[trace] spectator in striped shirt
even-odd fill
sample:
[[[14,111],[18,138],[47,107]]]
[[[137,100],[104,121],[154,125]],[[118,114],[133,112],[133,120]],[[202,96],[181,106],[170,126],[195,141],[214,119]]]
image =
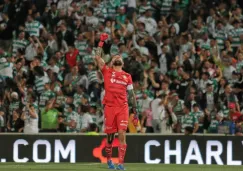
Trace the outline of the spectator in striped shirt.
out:
[[[25,38],[25,32],[23,31],[21,31],[18,36],[18,39],[13,40],[12,47],[12,55],[15,56],[16,56],[18,48],[19,49],[25,49],[29,43]]]
[[[243,34],[243,28],[240,27],[240,22],[237,20],[236,19],[233,23],[234,29],[232,29],[229,33],[229,40],[231,41],[233,49],[234,49],[234,52],[236,52],[237,48],[241,45],[240,36],[242,36]]]
[[[35,75],[35,79],[34,82],[35,86],[34,86],[37,93],[39,95],[43,92],[44,92],[45,87],[44,89],[44,87],[45,83],[49,82],[49,80],[48,76],[46,72],[44,72],[43,67],[39,66],[35,66],[33,69],[33,74]]]
[[[54,97],[55,99],[55,93],[51,90],[50,86],[50,82],[46,82],[44,86],[44,90],[41,94],[39,100],[39,107],[41,111],[46,107],[47,102],[53,99]]]
[[[120,0],[107,0],[102,2],[102,7],[106,9],[104,12],[107,12],[107,14],[105,14],[108,18],[115,19],[116,15],[116,8],[120,6]]]
[[[81,57],[82,58],[86,55],[87,51],[86,53],[88,47],[88,43],[86,38],[84,34],[83,33],[79,33],[75,42],[74,41],[75,48],[79,50],[79,54]]]
[[[67,132],[71,132],[75,133],[75,132],[79,131],[80,127],[79,122],[79,116],[77,112],[75,112],[75,106],[74,104],[70,104],[68,108],[67,112],[64,113],[64,114],[66,117]]]
[[[89,62],[88,69],[88,75],[89,87],[88,91],[90,96],[91,96],[91,101],[97,102],[100,98],[100,94],[101,92],[99,82],[98,72],[95,67],[95,65],[92,61],[90,64]]]
[[[38,21],[34,20],[34,17],[32,15],[28,15],[27,20],[25,24],[25,29],[29,34],[30,36],[34,36],[39,37],[42,29],[43,33],[46,33],[46,31],[43,25]]]
[[[5,78],[13,78],[13,70],[14,66],[13,63],[9,60],[11,59],[1,58],[0,61],[0,75],[4,77]]]
[[[144,14],[146,11],[147,10],[151,8],[151,5],[149,1],[147,0],[140,0],[139,8],[139,12],[138,12],[140,16]]]
[[[91,2],[91,6],[94,10],[94,16],[97,16],[98,20],[103,23],[105,21],[105,17],[106,17],[104,12],[104,8],[102,8],[102,6],[99,2],[99,0],[92,0]]]
[[[218,21],[216,27],[215,32],[214,30],[213,36],[217,41],[218,46],[219,50],[222,50],[224,47],[224,41],[227,37],[227,35],[224,28],[222,21]]]

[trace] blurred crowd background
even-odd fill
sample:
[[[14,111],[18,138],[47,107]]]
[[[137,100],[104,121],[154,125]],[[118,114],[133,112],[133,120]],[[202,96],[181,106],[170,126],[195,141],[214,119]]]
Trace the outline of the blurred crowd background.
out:
[[[243,89],[243,17],[242,13],[243,1],[231,0],[0,0],[0,124],[1,132],[22,132],[26,133],[53,132],[85,133],[95,135],[103,131],[103,118],[102,99],[104,95],[103,78],[94,59],[100,33],[109,33],[109,38],[105,43],[103,50],[103,58],[108,64],[112,56],[120,54],[124,61],[124,70],[132,75],[138,106],[140,122],[136,128],[132,123],[134,114],[130,112],[128,132],[133,133],[155,133],[164,134],[183,133],[187,134],[198,133],[206,134],[211,133],[242,135]]]

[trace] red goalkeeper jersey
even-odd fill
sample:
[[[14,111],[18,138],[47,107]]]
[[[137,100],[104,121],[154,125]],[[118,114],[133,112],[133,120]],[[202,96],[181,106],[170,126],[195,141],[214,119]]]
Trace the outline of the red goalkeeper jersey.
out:
[[[132,90],[133,88],[132,78],[131,75],[123,71],[119,72],[116,71],[109,67],[105,65],[102,70],[103,75],[104,79],[105,97],[104,95],[103,103],[104,105],[117,107],[122,106],[125,104],[127,104],[127,90]]]

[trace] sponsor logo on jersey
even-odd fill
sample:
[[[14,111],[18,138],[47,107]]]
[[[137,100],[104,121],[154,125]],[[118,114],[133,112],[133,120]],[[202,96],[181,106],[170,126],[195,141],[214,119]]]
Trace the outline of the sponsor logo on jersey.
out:
[[[110,79],[111,83],[122,84],[123,85],[127,85],[127,83],[123,81],[117,80],[113,78]]]

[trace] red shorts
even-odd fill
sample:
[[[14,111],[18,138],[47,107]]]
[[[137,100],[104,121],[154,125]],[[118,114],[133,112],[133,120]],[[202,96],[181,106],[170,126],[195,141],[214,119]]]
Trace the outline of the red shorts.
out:
[[[104,117],[105,129],[105,133],[111,134],[112,133],[116,133],[120,130],[122,130],[127,131],[129,115],[129,110],[128,105],[125,105],[121,107],[114,107],[108,106],[106,105],[104,109],[104,113],[105,119]]]

